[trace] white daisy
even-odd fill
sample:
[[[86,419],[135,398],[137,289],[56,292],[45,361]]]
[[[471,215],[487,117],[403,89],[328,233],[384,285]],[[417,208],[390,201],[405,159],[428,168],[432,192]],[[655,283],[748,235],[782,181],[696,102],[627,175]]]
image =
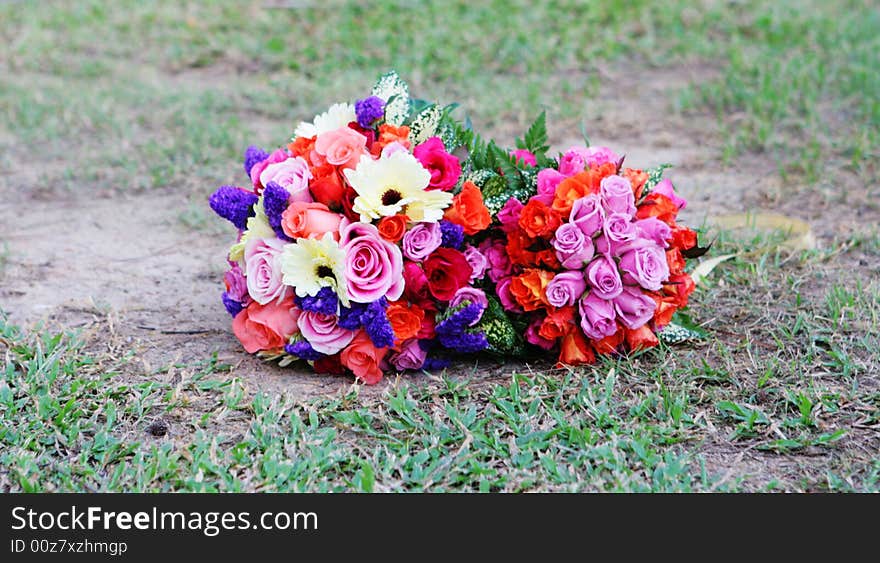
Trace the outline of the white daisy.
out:
[[[313,238],[308,239],[300,238],[294,243],[285,245],[281,259],[282,282],[286,285],[292,286],[299,297],[315,296],[322,287],[331,287],[344,305],[348,305],[347,289],[344,271],[345,253],[335,240],[332,233],[328,232],[321,239]]]
[[[338,103],[331,106],[327,111],[316,116],[312,123],[305,122],[301,122],[296,129],[294,133],[294,137],[311,137],[347,126],[350,123],[357,120],[355,108],[352,104],[344,103]]]

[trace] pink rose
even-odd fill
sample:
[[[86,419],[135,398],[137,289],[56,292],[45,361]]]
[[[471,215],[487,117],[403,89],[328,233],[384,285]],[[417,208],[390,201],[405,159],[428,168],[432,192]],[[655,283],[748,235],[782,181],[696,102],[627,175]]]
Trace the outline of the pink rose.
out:
[[[566,151],[559,159],[559,173],[566,177],[572,176],[584,171],[587,165],[588,149],[584,147],[574,146]]]
[[[622,282],[616,265],[613,260],[606,256],[601,255],[587,267],[587,278],[595,293],[599,297],[603,299],[612,299],[618,296],[623,290]]]
[[[274,182],[289,192],[291,202],[299,201],[306,202],[312,201],[312,195],[309,191],[309,181],[313,178],[307,162],[300,156],[268,165],[260,174],[260,182],[264,187],[269,185],[269,182]]]
[[[654,217],[649,217],[635,222],[635,225],[641,237],[645,239],[652,240],[666,249],[669,245],[669,240],[672,235],[671,229],[668,224]]]
[[[619,264],[620,270],[624,272],[623,283],[637,284],[648,290],[655,291],[661,290],[663,283],[668,280],[670,273],[666,256],[663,249],[655,245],[651,245],[632,250],[622,255]]]
[[[318,135],[315,145],[315,149],[318,154],[324,156],[329,164],[346,168],[355,168],[360,157],[366,153],[365,149],[367,140],[365,136],[349,127],[345,126]]]
[[[538,195],[549,199],[551,204],[555,196],[556,188],[567,176],[551,168],[547,168],[539,171],[537,175],[537,191]],[[545,200],[544,203],[549,205]]]
[[[525,332],[525,337],[528,342],[545,350],[549,350],[553,348],[555,344],[555,341],[546,339],[539,335],[539,331],[544,319],[538,318],[533,321],[527,328]]]
[[[635,240],[639,234],[632,220],[631,216],[621,213],[615,213],[608,214],[603,227],[603,232],[607,241],[610,245],[610,250],[613,254],[619,246],[625,243]]]
[[[441,245],[442,241],[442,233],[439,223],[434,222],[432,223],[417,223],[405,234],[402,240],[402,247],[404,256],[411,260],[418,261],[422,261]]]
[[[640,328],[652,319],[656,306],[656,301],[637,288],[627,286],[614,300],[614,306],[622,324],[632,330]]]
[[[471,283],[483,278],[489,265],[487,258],[479,249],[471,245],[467,245],[464,251],[464,255],[466,259],[471,266],[473,270],[470,280]]]
[[[573,306],[586,290],[587,286],[582,271],[567,271],[556,274],[546,287],[546,298],[550,305],[559,308],[566,306]]]
[[[448,191],[456,185],[461,174],[461,166],[458,158],[448,153],[440,137],[431,137],[413,149],[413,154],[423,167],[431,173],[429,188]]]
[[[632,185],[628,179],[618,175],[611,175],[602,179],[600,185],[600,193],[602,201],[606,211],[610,213],[616,212],[626,214],[631,217],[635,214],[636,210]]]
[[[332,356],[344,348],[354,339],[355,332],[341,327],[337,324],[338,316],[310,311],[303,311],[298,318],[297,324],[302,335],[309,343],[315,351]]]
[[[651,191],[651,193],[655,193],[663,195],[667,197],[680,209],[686,208],[687,202],[685,199],[678,196],[675,191],[672,182],[668,179],[662,179]]]
[[[593,168],[606,163],[617,163],[620,161],[620,157],[613,151],[610,148],[602,146],[595,146],[586,148],[583,154],[587,167]]]
[[[261,176],[264,170],[270,165],[282,162],[288,159],[290,155],[283,149],[276,149],[265,159],[254,164],[251,169],[250,175],[255,192],[260,193],[265,185],[261,180]]]
[[[420,303],[430,299],[430,293],[425,272],[419,264],[415,262],[407,261],[404,266],[403,274],[405,285],[405,295],[407,300],[414,303]]]
[[[521,212],[524,206],[517,198],[510,197],[505,204],[497,214],[496,217],[502,226],[502,230],[507,233],[514,231],[518,228],[518,223]]]
[[[525,149],[518,149],[510,151],[510,155],[514,157],[518,161],[529,165],[533,167],[537,167],[537,162],[536,157],[533,153]]]
[[[512,272],[512,265],[503,240],[494,238],[488,238],[480,244],[480,250],[486,258],[489,266],[488,276],[492,282],[496,283],[504,277],[509,276]]]
[[[277,238],[265,239],[256,238],[248,241],[245,246],[244,253],[244,259],[246,271],[246,281],[248,293],[258,303],[265,305],[272,301],[281,302],[289,293],[289,287],[282,284],[281,255],[285,242]]]
[[[340,359],[342,365],[351,370],[357,378],[368,384],[378,383],[382,378],[381,363],[388,351],[387,348],[376,348],[364,330],[359,330],[350,344],[341,352]]]
[[[359,223],[352,223],[342,232],[343,248],[346,254],[345,263],[345,275],[349,296],[355,302],[370,303],[384,296],[390,301],[398,300],[403,292],[405,283],[403,276],[403,258],[398,247],[382,238],[374,225]]]
[[[496,288],[496,293],[503,308],[507,311],[517,313],[523,313],[524,311],[518,303],[510,290],[510,286],[512,277],[508,277],[498,281]]]
[[[398,350],[391,355],[389,359],[390,363],[398,370],[402,371],[409,370],[416,370],[421,369],[425,362],[427,353],[419,344],[418,338],[411,338],[401,343]]]
[[[246,306],[251,300],[248,294],[247,281],[241,269],[237,263],[233,263],[228,271],[224,275],[224,281],[229,297],[238,302]]]
[[[576,224],[587,237],[591,237],[604,225],[605,213],[598,195],[591,194],[574,201],[569,218],[570,222]]]
[[[337,235],[341,222],[343,216],[337,213],[331,212],[327,206],[321,203],[313,202],[309,203],[301,202],[292,202],[282,214],[282,228],[285,234],[292,238],[321,238],[327,231]]]
[[[574,223],[563,223],[556,231],[551,243],[556,251],[556,255],[563,266],[568,269],[582,269],[592,258],[594,254],[594,249],[592,240],[584,235],[580,228]]]
[[[610,301],[599,298],[592,292],[581,299],[579,303],[579,310],[581,317],[581,327],[584,333],[593,340],[599,340],[607,336],[611,336],[617,332],[616,315],[614,304]]]
[[[469,304],[467,303],[480,305],[481,309],[479,316],[469,326],[474,326],[480,321],[483,312],[488,306],[488,300],[485,294],[482,290],[469,286],[458,289],[448,305],[452,308]]]
[[[296,315],[298,311],[294,306],[292,298],[288,298],[280,303],[273,302],[266,305],[253,302],[240,312],[233,320],[233,332],[248,353],[254,353],[265,350],[270,351],[281,350],[291,336],[297,333]]]

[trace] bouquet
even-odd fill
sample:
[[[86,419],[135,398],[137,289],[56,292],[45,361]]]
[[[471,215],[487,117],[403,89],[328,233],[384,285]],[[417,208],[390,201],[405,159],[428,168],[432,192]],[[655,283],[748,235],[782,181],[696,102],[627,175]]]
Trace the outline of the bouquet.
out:
[[[244,169],[249,181],[247,187],[221,186],[208,200],[213,210],[238,228],[237,242],[230,248],[222,300],[232,319],[233,332],[247,352],[287,365],[298,360],[308,362],[317,373],[351,373],[366,383],[378,383],[385,371],[442,368],[452,355],[490,349],[487,332],[498,335],[500,325],[512,340],[512,329],[497,302],[476,286],[486,276],[488,262],[472,238],[491,227],[492,218],[478,187],[463,178],[463,162],[452,152],[472,137],[450,115],[452,107],[410,99],[407,85],[393,72],[382,76],[368,96],[351,103],[336,103],[309,122],[300,123],[289,143],[269,153],[251,145],[244,154]]]
[[[661,178],[668,164],[649,171],[624,166],[624,158],[606,147],[574,146],[553,159],[547,158],[546,131],[543,114],[509,156],[491,144],[474,158],[489,161],[481,183],[494,212],[494,224],[480,245],[490,264],[489,275],[503,309],[522,330],[528,343],[545,353],[554,350],[561,365],[593,364],[597,355],[636,351],[659,344],[658,335],[670,324],[676,311],[685,306],[696,285],[685,270],[685,258],[698,256],[707,249],[697,247],[696,232],[677,223],[677,215],[687,202],[676,193],[670,180]],[[506,197],[513,192],[520,197]]]

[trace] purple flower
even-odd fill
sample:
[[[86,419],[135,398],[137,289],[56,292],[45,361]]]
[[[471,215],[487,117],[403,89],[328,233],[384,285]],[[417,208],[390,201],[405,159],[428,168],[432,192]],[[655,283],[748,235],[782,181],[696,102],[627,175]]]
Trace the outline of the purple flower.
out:
[[[600,184],[600,192],[602,201],[605,208],[609,213],[615,212],[627,214],[632,217],[636,211],[633,191],[631,182],[628,179],[618,175],[613,175],[603,178]]]
[[[671,237],[671,229],[668,224],[654,217],[651,217],[635,221],[635,225],[641,237],[645,239],[649,239],[654,241],[658,244],[665,248],[669,246],[669,240]]]
[[[244,168],[249,178],[251,170],[255,164],[268,158],[269,153],[256,146],[252,145],[247,147],[244,154]]]
[[[361,321],[367,334],[374,345],[378,348],[390,347],[394,345],[395,339],[394,333],[386,314],[387,301],[384,297],[367,305],[365,312],[361,316]]]
[[[546,297],[549,304],[555,307],[563,307],[569,305],[574,305],[586,290],[587,285],[582,271],[566,271],[558,274],[549,282],[546,288]]]
[[[425,363],[428,352],[419,345],[419,339],[412,338],[405,341],[399,346],[399,350],[391,355],[389,359],[390,363],[398,370],[416,370],[421,368]]]
[[[605,213],[602,207],[600,197],[594,193],[574,201],[569,220],[573,223],[578,226],[585,236],[591,237],[602,228],[605,218]]]
[[[428,357],[425,361],[422,367],[423,370],[428,371],[438,371],[446,369],[452,363],[448,358],[436,357]]]
[[[258,196],[241,188],[229,185],[225,185],[217,189],[209,198],[209,205],[218,215],[230,221],[240,230],[245,230],[248,218],[255,215],[253,207],[258,201]]]
[[[616,264],[608,257],[603,255],[594,260],[587,268],[587,277],[589,282],[597,296],[603,299],[612,299],[618,296],[622,292],[623,288],[622,282]]]
[[[453,309],[468,304],[476,304],[480,306],[479,314],[470,324],[470,326],[476,325],[482,316],[483,312],[488,306],[488,300],[484,292],[477,288],[466,286],[459,289],[455,294],[449,304],[449,307]]]
[[[656,306],[656,302],[637,288],[633,287],[626,287],[614,300],[614,307],[623,325],[630,329],[636,329],[646,324],[653,316]]]
[[[353,302],[350,307],[341,307],[338,320],[338,325],[349,330],[355,330],[362,327],[362,317],[368,306],[365,304]]]
[[[615,212],[608,215],[603,226],[603,232],[610,246],[610,250],[613,254],[621,244],[634,240],[639,235],[630,215]]]
[[[303,360],[310,361],[318,360],[326,355],[315,350],[309,342],[305,340],[301,340],[291,344],[287,344],[284,349],[286,353],[296,356]]]
[[[224,280],[229,297],[245,306],[250,303],[251,299],[248,293],[247,282],[245,277],[238,263],[230,263],[230,269],[224,275]]]
[[[287,209],[290,193],[276,182],[272,181],[265,186],[263,193],[264,199],[263,205],[269,223],[275,232],[278,238],[287,241],[293,240],[284,233],[282,226],[282,214]]]
[[[437,223],[417,223],[408,231],[404,235],[401,246],[405,257],[416,262],[420,262],[427,258],[430,254],[440,246],[442,242],[442,234],[440,225]]]
[[[564,223],[557,230],[551,243],[556,251],[556,255],[564,267],[568,269],[579,269],[583,268],[584,264],[590,261],[594,254],[593,242],[588,238],[576,224],[572,223]]]
[[[651,191],[651,193],[655,193],[663,195],[667,197],[680,209],[686,208],[687,202],[684,198],[679,197],[676,193],[670,179],[662,179]]]
[[[295,297],[296,304],[304,311],[310,311],[327,315],[336,315],[339,310],[339,299],[331,287],[322,287],[315,296]]]
[[[445,348],[462,353],[475,352],[486,349],[489,345],[485,333],[481,332],[470,332],[466,330],[482,316],[483,308],[479,303],[472,303],[454,312],[436,326],[435,330],[438,342]]]
[[[623,282],[629,284],[636,284],[648,290],[659,291],[662,287],[663,282],[667,281],[670,274],[665,253],[659,246],[649,245],[629,251],[621,256],[619,266],[624,273]]]
[[[355,110],[358,124],[365,129],[371,128],[376,121],[384,117],[384,113],[385,101],[375,95],[370,97],[355,101]]]
[[[243,305],[238,301],[231,297],[228,292],[223,292],[221,298],[225,308],[229,314],[233,317],[237,316],[239,312],[243,309]]]
[[[472,268],[473,272],[470,279],[472,283],[482,278],[485,274],[489,266],[489,263],[487,258],[480,250],[473,246],[467,245],[463,253],[466,259]]]
[[[442,235],[442,239],[441,246],[456,249],[460,249],[464,241],[464,230],[462,226],[442,219],[439,223]]]
[[[579,303],[579,310],[581,317],[581,327],[584,333],[593,340],[599,340],[607,336],[611,336],[617,332],[616,316],[614,304],[597,296],[594,292],[592,292],[581,299]]]

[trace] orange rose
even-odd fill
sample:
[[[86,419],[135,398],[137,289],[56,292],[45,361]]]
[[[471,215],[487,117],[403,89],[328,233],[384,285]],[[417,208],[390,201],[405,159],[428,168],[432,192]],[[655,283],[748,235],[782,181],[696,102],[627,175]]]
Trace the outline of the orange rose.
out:
[[[594,363],[596,359],[593,351],[582,332],[579,330],[573,330],[563,337],[561,344],[557,367],[585,365]]]
[[[395,215],[382,218],[377,225],[380,236],[392,243],[397,243],[402,239],[406,231],[406,227],[408,219],[405,215]]]
[[[574,315],[574,306],[566,306],[568,307],[559,308],[549,312],[542,323],[538,333],[541,337],[552,341],[569,333],[575,328]]]
[[[561,215],[566,217],[570,214],[573,202],[587,195],[598,193],[602,179],[616,172],[616,164],[610,163],[605,163],[594,168],[590,168],[564,180],[556,187],[552,208]]]
[[[274,301],[266,305],[261,305],[255,301],[251,302],[248,306],[237,314],[233,321],[233,331],[248,353],[255,353],[259,351],[280,351],[288,341],[289,337],[297,332],[297,326],[293,298],[289,297],[280,303]]]
[[[526,206],[524,206],[520,213],[519,226],[531,237],[551,238],[562,222],[562,218],[558,212],[550,208],[542,202],[536,199],[531,199]]]
[[[559,271],[563,269],[555,252],[553,249],[547,249],[536,252],[535,256],[536,265],[542,266],[552,271]]]
[[[669,324],[675,312],[678,308],[674,301],[674,298],[667,297],[663,298],[660,294],[654,293],[648,293],[654,299],[657,304],[653,319],[655,327],[660,328]]]
[[[424,311],[418,306],[414,304],[410,304],[400,301],[389,303],[386,314],[390,324],[398,341],[406,340],[417,336],[421,330],[425,315]]]
[[[445,212],[445,218],[451,222],[462,226],[466,235],[473,235],[487,228],[491,223],[491,215],[483,200],[482,192],[473,182],[467,181],[463,184],[461,192],[454,197],[452,204]]]
[[[671,245],[676,248],[686,250],[694,247],[697,243],[697,233],[691,229],[677,225],[672,225]]]
[[[340,360],[343,365],[354,373],[356,377],[368,384],[374,384],[380,382],[383,374],[379,364],[388,352],[387,348],[376,348],[364,330],[360,330],[350,344],[341,352]]]
[[[554,278],[554,273],[534,268],[526,270],[523,274],[512,277],[509,289],[516,300],[525,311],[533,311],[544,305],[548,305],[546,298],[546,285]]]
[[[315,145],[317,136],[311,137],[298,137],[288,144],[288,149],[291,153],[293,157],[301,157],[309,163],[313,165],[319,165],[325,163],[324,158],[317,154],[315,150]]]
[[[637,200],[641,197],[643,188],[648,179],[648,174],[640,169],[624,168],[621,175],[628,179],[632,185],[635,198]]]
[[[411,144],[408,138],[410,131],[409,126],[395,126],[388,124],[382,124],[379,128],[379,134],[378,139],[374,142],[370,148],[372,155],[377,158],[381,155],[382,149],[389,144],[396,141],[402,144],[405,148],[409,149]]]
[[[334,210],[341,210],[343,196],[345,191],[345,187],[336,167],[330,164],[326,164],[319,166],[314,166],[310,168],[313,178],[310,184],[310,190],[312,195],[316,201],[325,205]]]
[[[651,193],[645,199],[637,208],[636,219],[644,219],[650,217],[655,217],[673,227],[678,211],[678,206],[669,198],[664,195],[656,193]]]
[[[615,353],[624,340],[625,334],[624,329],[620,328],[616,333],[593,343],[593,345],[597,353],[604,355],[609,355]]]
[[[535,252],[528,250],[536,241],[518,229],[509,233],[506,248],[507,253],[511,261],[515,264],[528,266],[531,265],[537,265]]]
[[[664,283],[662,291],[664,295],[670,297],[673,302],[679,307],[686,307],[689,295],[695,290],[695,285],[693,280],[689,274],[684,273],[670,276],[668,282]]]
[[[337,233],[341,220],[341,215],[331,212],[327,206],[321,203],[313,202],[309,203],[301,202],[293,202],[282,214],[282,228],[285,234],[292,238],[300,238],[321,237],[326,232]]]
[[[666,257],[671,276],[672,275],[677,275],[684,272],[685,261],[679,249],[673,248],[666,251]]]
[[[655,334],[647,325],[644,325],[639,328],[634,330],[627,329],[626,332],[625,338],[630,350],[634,352],[656,346],[660,343]]]

